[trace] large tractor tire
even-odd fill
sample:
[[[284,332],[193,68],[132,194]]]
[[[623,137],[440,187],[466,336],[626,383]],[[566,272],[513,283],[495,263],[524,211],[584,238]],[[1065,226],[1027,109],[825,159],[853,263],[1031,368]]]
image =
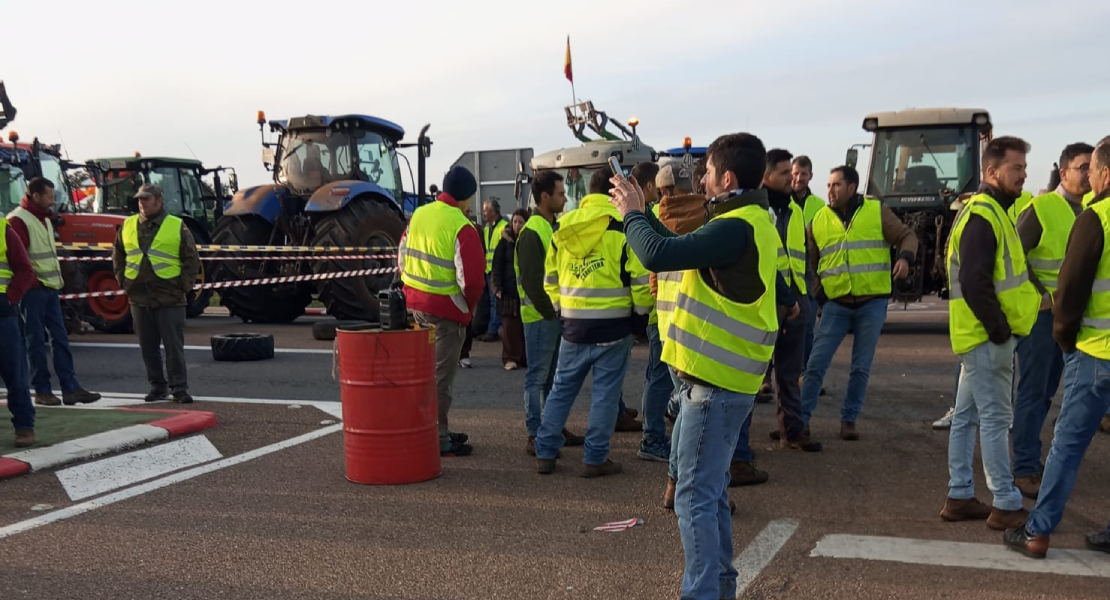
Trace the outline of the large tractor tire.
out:
[[[223,288],[220,292],[221,304],[229,309],[232,315],[241,318],[244,322],[265,323],[285,323],[293,321],[303,315],[311,299],[309,288],[301,284],[281,284]],[[218,245],[269,245],[273,226],[264,219],[254,215],[221,217],[213,237],[213,242]],[[220,260],[217,268],[216,281],[246,280],[280,276],[280,263],[276,261],[238,260]]]
[[[96,330],[107,333],[130,333],[134,330],[128,297],[122,294],[108,296],[94,297],[86,299],[87,313],[87,320]],[[121,289],[115,277],[111,264],[102,262],[90,262],[86,268],[85,274],[87,281],[87,288],[89,292],[99,292],[116,291]]]
[[[396,247],[404,230],[405,224],[400,214],[383,201],[365,197],[355,199],[341,210],[322,216],[315,225],[314,246],[349,247],[354,246]],[[338,319],[377,322],[379,313],[378,291],[388,287],[394,278],[394,273],[324,280],[319,282],[320,300],[325,306],[328,314]],[[391,257],[378,259],[333,260],[315,260],[312,265],[314,274],[391,267],[396,265],[395,260]],[[392,254],[391,250],[366,253],[375,255]]]
[[[191,294],[186,309],[186,316],[191,319],[202,315],[209,304],[214,291],[210,289],[203,289],[198,291],[194,290]],[[199,245],[206,245],[210,243],[210,239],[205,231],[192,221],[186,221],[195,243]],[[200,268],[196,280],[197,284],[207,283],[210,269],[211,261],[201,261]]]

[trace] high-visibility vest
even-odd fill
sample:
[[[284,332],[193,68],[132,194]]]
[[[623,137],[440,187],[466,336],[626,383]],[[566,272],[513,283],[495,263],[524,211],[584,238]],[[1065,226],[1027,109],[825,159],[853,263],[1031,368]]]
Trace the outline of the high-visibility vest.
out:
[[[400,279],[404,285],[426,293],[452,297],[458,307],[467,305],[457,278],[455,259],[456,242],[460,231],[471,223],[459,208],[437,200],[416,209],[411,217],[404,244],[400,251],[403,267]]]
[[[1051,295],[1055,294],[1060,268],[1062,264],[1069,235],[1076,218],[1075,212],[1067,199],[1054,191],[1036,198],[1030,205],[1041,226],[1042,232],[1038,245],[1028,253],[1028,263],[1033,273]]]
[[[0,294],[6,293],[14,273],[11,269],[7,253],[6,234],[8,223],[3,217],[0,217]]]
[[[1082,204],[1083,208],[1088,208],[1093,201],[1095,194],[1093,190],[1085,195],[1082,200]]]
[[[126,256],[124,276],[127,281],[137,279],[143,258],[147,257],[155,273],[160,279],[173,279],[181,275],[180,253],[182,220],[174,215],[166,215],[149,248],[145,253],[140,248],[138,236],[138,223],[141,215],[132,215],[126,219],[122,227],[121,236]]]
[[[886,295],[891,292],[890,246],[883,236],[881,217],[881,202],[874,199],[864,199],[846,228],[832,207],[826,207],[819,210],[812,223],[812,232],[819,254],[817,273],[827,298],[834,299],[849,295],[861,296]]]
[[[1077,349],[1089,355],[1102,360],[1110,360],[1110,245],[1106,244],[1106,240],[1110,240],[1110,200],[1104,200],[1087,207],[1098,216],[1103,230],[1103,251],[1096,272],[1089,299],[1081,321],[1076,344]]]
[[[959,251],[962,235],[970,215],[980,216],[990,224],[996,240],[995,264],[992,277],[994,286],[1002,311],[1006,316],[1013,334],[1020,336],[1028,335],[1036,319],[1040,304],[1040,297],[1028,276],[1025,254],[1013,223],[997,201],[984,193],[972,197],[956,217],[948,245],[947,256],[950,295],[949,312],[951,346],[957,355],[961,355],[990,340],[985,327],[973,313],[963,296],[959,280],[961,261]]]
[[[818,212],[827,205],[825,201],[813,194],[810,194],[804,199],[802,209],[804,217],[804,225],[807,227],[811,223]]]
[[[1017,220],[1024,211],[1030,207],[1034,199],[1034,197],[1031,192],[1023,190],[1021,194],[1010,207],[1006,212],[1012,223],[1016,224]]]
[[[492,270],[493,259],[497,244],[501,238],[504,230],[508,223],[503,219],[501,219],[492,226],[486,225],[482,227],[482,234],[484,239],[485,247],[486,266],[485,273],[489,274]]]
[[[7,218],[19,218],[26,226],[30,240],[28,252],[31,264],[38,280],[45,287],[59,291],[64,286],[54,240],[54,231],[50,221],[46,220],[45,225],[33,214],[22,207],[18,207],[9,214]]]
[[[795,203],[790,202],[791,214],[787,226],[787,234],[784,246],[780,246],[778,261],[778,269],[786,282],[790,282],[792,277],[800,292],[806,295],[807,289],[805,280],[806,268],[806,245],[804,215],[803,209]]]
[[[543,317],[525,292],[521,283],[522,279],[520,269],[518,255],[520,245],[518,241],[514,255],[514,270],[517,280],[518,293],[521,301],[521,321],[526,324],[541,321]],[[534,214],[527,221],[521,231],[530,230],[538,235],[544,247],[545,258],[550,249],[553,232],[552,224],[542,215]],[[548,282],[545,276],[545,284]]]
[[[675,369],[719,388],[743,394],[754,394],[758,392],[773,353],[778,330],[775,283],[779,237],[765,209],[756,205],[748,205],[714,217],[741,219],[751,225],[758,254],[758,272],[765,292],[752,303],[744,304],[728,299],[704,281],[699,269],[685,270],[665,335],[662,360]]]

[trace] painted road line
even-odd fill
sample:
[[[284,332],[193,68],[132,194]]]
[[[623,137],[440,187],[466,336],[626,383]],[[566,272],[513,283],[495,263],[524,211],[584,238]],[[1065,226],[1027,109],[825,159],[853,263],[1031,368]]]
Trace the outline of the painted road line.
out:
[[[46,447],[38,448],[7,454],[5,458],[14,459],[28,464],[33,472],[94,457],[151,442],[167,439],[171,434],[165,429],[147,424],[140,424],[100,433]]]
[[[70,347],[103,348],[136,349],[140,348],[139,344],[135,343],[114,343],[92,342],[71,342]],[[333,349],[293,348],[276,348],[274,353],[287,354],[308,354],[331,355],[334,353]],[[203,351],[210,352],[211,346],[185,345],[185,350]]]
[[[180,470],[222,458],[221,454],[204,435],[190,437],[64,469],[57,472],[57,476],[72,501],[81,500]]]
[[[799,521],[795,519],[777,519],[769,522],[765,527],[734,561],[733,566],[738,570],[737,585],[737,598],[743,593],[777,554],[799,527]]]
[[[1110,578],[1110,556],[1094,551],[1051,548],[1044,560],[1031,559],[1002,546],[1000,533],[998,544],[988,544],[873,536],[833,534],[820,539],[809,556],[847,559],[870,560],[953,567]]]
[[[243,463],[272,453],[308,442],[342,430],[342,425],[337,424],[235,456],[223,459],[173,474],[128,488],[91,500],[0,528],[0,540],[46,525],[67,519],[147,493],[212,472]]]
[[[192,396],[196,402],[258,404],[289,405],[297,404],[305,406],[312,406],[332,416],[341,416],[341,406],[339,402],[330,401],[290,399],[241,398],[235,397]],[[170,399],[149,403],[142,401],[146,394],[119,392],[102,392],[102,399],[95,403],[68,407],[74,409],[86,409],[109,408],[119,406],[134,406],[147,405],[156,410],[172,403]]]

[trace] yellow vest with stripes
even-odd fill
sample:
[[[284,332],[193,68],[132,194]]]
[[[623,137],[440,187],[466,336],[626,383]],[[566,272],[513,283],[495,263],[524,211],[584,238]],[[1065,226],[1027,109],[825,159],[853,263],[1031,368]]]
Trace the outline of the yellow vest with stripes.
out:
[[[33,214],[22,207],[18,207],[9,214],[7,218],[19,218],[25,225],[28,231],[30,244],[28,251],[31,264],[38,280],[45,287],[59,291],[64,286],[54,240],[54,232],[51,222],[47,219],[45,225]]]
[[[957,216],[948,245],[947,256],[950,295],[949,312],[951,346],[956,355],[961,355],[990,340],[985,328],[974,315],[963,296],[959,281],[960,263],[959,247],[968,218],[972,215],[980,216],[990,224],[996,241],[995,264],[992,277],[998,300],[1014,335],[1025,336],[1029,334],[1036,319],[1040,304],[1040,296],[1030,281],[1026,267],[1026,257],[1014,225],[997,201],[985,194],[978,194],[970,199]]]
[[[804,225],[807,226],[811,223],[818,212],[827,205],[821,198],[811,194],[804,199],[804,203],[802,207],[804,218]]]
[[[1070,202],[1058,193],[1052,192],[1035,198],[1030,205],[1043,230],[1038,245],[1029,252],[1028,261],[1032,272],[1051,294],[1055,294],[1059,272],[1064,257],[1066,245],[1076,216]]]
[[[817,212],[812,223],[812,231],[819,254],[818,273],[826,298],[833,299],[848,295],[863,296],[890,294],[892,288],[891,284],[890,247],[883,235],[881,218],[881,202],[874,199],[864,199],[846,228],[833,208],[826,207]]]
[[[133,280],[137,278],[144,255],[149,260],[156,275],[162,279],[172,279],[181,276],[180,254],[182,219],[172,215],[166,215],[147,252],[142,251],[139,244],[137,227],[141,215],[132,215],[126,219],[122,227],[121,236],[126,256],[124,279]]]
[[[7,253],[6,233],[8,226],[8,222],[2,217],[0,217],[0,293],[6,293],[14,273],[11,269]]]
[[[458,306],[467,306],[458,282],[455,261],[456,242],[459,232],[471,223],[459,208],[438,200],[417,208],[411,218],[401,256],[403,263],[401,278],[403,284],[426,293],[454,297]]]
[[[482,227],[482,234],[484,239],[486,263],[485,274],[491,273],[494,254],[505,228],[508,224],[504,219],[500,219],[497,223],[492,226],[486,225]]]
[[[784,280],[789,283],[792,277],[799,291],[803,294],[807,294],[807,288],[805,280],[806,262],[806,243],[804,217],[803,209],[795,203],[790,202],[791,214],[787,227],[787,237],[785,241],[785,246],[780,246],[778,261],[778,269]]]
[[[1110,360],[1110,246],[1106,242],[1110,237],[1110,200],[1104,200],[1087,207],[1098,216],[1103,230],[1104,242],[1102,256],[1099,261],[1090,297],[1081,322],[1077,338],[1076,348],[1093,357],[1103,360]]]
[[[514,269],[517,280],[518,293],[521,301],[521,321],[526,324],[541,321],[543,317],[526,294],[523,287],[520,283],[522,281],[518,256],[519,246],[518,242],[514,256]],[[534,214],[527,221],[521,231],[528,230],[534,231],[539,237],[544,247],[545,255],[550,251],[551,241],[553,234],[552,224],[542,215]]]
[[[1027,191],[1022,191],[1021,195],[1016,200],[1006,212],[1012,223],[1016,223],[1021,214],[1030,207],[1034,199],[1032,193]]]
[[[751,225],[758,254],[759,277],[764,286],[764,293],[751,304],[743,304],[726,298],[704,281],[699,270],[685,270],[665,335],[662,360],[679,371],[723,389],[742,394],[754,394],[758,392],[773,352],[779,326],[776,305],[775,280],[777,269],[777,249],[782,244],[765,208],[753,205],[742,207],[714,217],[742,219]]]

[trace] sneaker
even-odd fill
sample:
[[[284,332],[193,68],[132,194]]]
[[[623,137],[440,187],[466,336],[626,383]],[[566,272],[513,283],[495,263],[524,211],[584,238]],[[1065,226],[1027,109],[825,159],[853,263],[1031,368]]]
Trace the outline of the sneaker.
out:
[[[619,415],[615,427],[615,432],[637,432],[642,431],[642,423],[630,416],[628,412],[625,412]]]
[[[62,402],[67,406],[72,406],[76,404],[87,404],[96,402],[101,399],[101,394],[87,391],[83,389],[78,390],[67,394],[63,394]]]
[[[652,462],[661,462],[665,463],[669,462],[670,452],[670,443],[665,440],[662,441],[654,439],[649,440],[643,440],[640,445],[637,455],[641,460]]]
[[[163,400],[168,397],[168,391],[164,389],[152,389],[144,398],[144,402],[153,402]]]
[[[470,455],[473,451],[472,446],[448,437],[448,439],[440,441],[440,453],[441,457],[460,457]]]
[[[991,515],[992,511],[991,507],[975,498],[965,499],[959,499],[947,498],[940,515],[943,520],[951,522],[956,522],[968,520],[985,520]]]
[[[573,433],[564,428],[562,432],[564,439],[564,447],[579,447],[584,445],[584,437]]]
[[[52,393],[40,394],[36,393],[34,399],[34,403],[43,406],[57,406],[62,404],[62,400]]]
[[[193,403],[193,398],[186,392],[177,392],[173,394],[173,400],[175,403],[186,404]]]
[[[729,469],[730,479],[728,487],[736,487],[763,484],[769,480],[769,474],[756,468],[754,461],[750,463],[746,463],[737,461],[732,461]]]
[[[1014,477],[1014,484],[1025,497],[1035,500],[1038,498],[1042,475],[1032,475],[1034,476]]]
[[[1003,541],[1007,548],[1014,550],[1032,558],[1039,559],[1045,558],[1049,545],[1049,536],[1034,536],[1029,534],[1026,530],[1024,526],[1016,528],[1008,529],[1004,532]]]
[[[33,430],[16,430],[15,435],[14,446],[17,448],[26,448],[35,444],[35,435]]]
[[[992,508],[991,514],[987,519],[987,526],[993,530],[1002,531],[1009,529],[1016,529],[1023,528],[1028,519],[1029,515],[1028,511],[1023,508],[1015,510],[1004,510],[996,508]]]
[[[937,430],[950,430],[955,410],[952,406],[944,416],[932,423],[932,429]]]
[[[459,367],[467,369],[472,368],[472,363],[470,358],[464,358],[459,360]]]
[[[514,361],[508,361],[504,363],[504,370],[509,371],[517,370],[519,368],[518,364]]]
[[[598,465],[585,464],[580,477],[587,478],[595,478],[613,475],[621,473],[623,469],[621,464],[608,459],[606,462]]]

